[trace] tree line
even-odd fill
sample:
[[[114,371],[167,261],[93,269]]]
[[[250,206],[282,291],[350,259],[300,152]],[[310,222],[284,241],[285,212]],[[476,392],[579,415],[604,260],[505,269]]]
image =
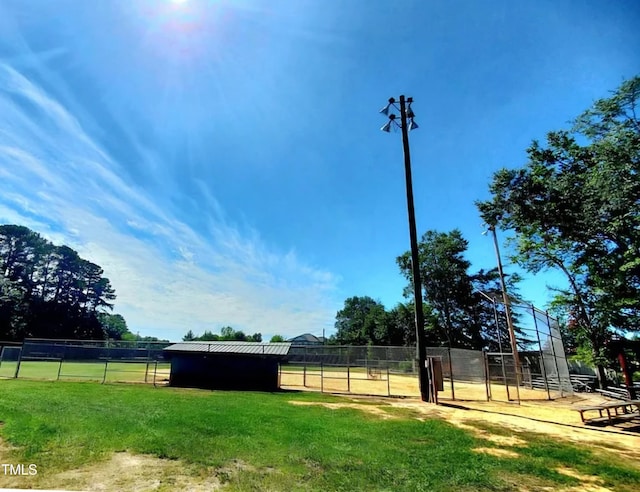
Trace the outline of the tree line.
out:
[[[520,167],[496,171],[489,185],[490,199],[475,203],[486,226],[500,229],[511,237],[512,261],[527,272],[558,271],[566,278],[568,288],[553,288],[555,295],[550,308],[560,317],[569,346],[598,368],[600,379],[604,380],[604,367],[612,363],[612,339],[640,332],[640,110],[640,76],[622,83],[609,97],[598,100],[572,122],[568,129],[548,132],[545,143],[534,141],[526,151],[528,160]],[[470,263],[464,259],[467,244],[458,230],[445,233],[430,230],[424,234],[419,246],[428,343],[444,343],[450,346],[481,348],[491,343],[486,327],[490,325],[491,313],[478,291],[493,295],[497,287],[495,270],[468,273]],[[351,297],[336,315],[334,343],[414,344],[412,303],[402,303],[388,311],[379,303],[368,297]],[[407,251],[396,260],[401,271],[409,281],[411,256]],[[517,298],[517,276],[511,275],[508,288],[512,298]],[[405,293],[410,300],[412,293],[408,289]]]
[[[191,329],[183,336],[183,341],[233,341],[256,342],[262,342],[262,333],[255,333],[252,335],[246,335],[242,330],[236,330],[229,326],[225,326],[221,328],[219,335],[213,333],[209,330],[205,330],[203,334],[199,336],[196,336]]]
[[[128,332],[124,319],[119,315],[110,314],[116,294],[100,266],[82,258],[71,247],[55,245],[27,227],[16,225],[1,225],[0,230],[0,340],[20,341],[27,337],[60,338],[90,338],[121,337]]]

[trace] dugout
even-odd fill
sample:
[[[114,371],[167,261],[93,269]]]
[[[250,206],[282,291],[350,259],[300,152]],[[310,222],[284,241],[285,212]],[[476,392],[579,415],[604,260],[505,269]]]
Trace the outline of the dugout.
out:
[[[283,343],[231,342],[213,341],[211,342],[183,342],[170,345],[164,349],[165,357],[171,362],[170,379],[170,386],[210,389],[241,390],[276,391],[279,387],[279,364],[288,354],[291,344]]]

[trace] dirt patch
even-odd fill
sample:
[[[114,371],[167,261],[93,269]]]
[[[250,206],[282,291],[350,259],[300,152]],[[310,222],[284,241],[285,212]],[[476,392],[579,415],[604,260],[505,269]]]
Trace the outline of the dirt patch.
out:
[[[383,419],[392,419],[397,417],[388,413],[378,406],[369,404],[355,403],[338,403],[316,402],[293,401],[289,401],[290,404],[301,406],[320,406],[334,410],[338,409],[347,408],[355,409],[374,415]]]
[[[473,449],[474,452],[484,453],[499,457],[516,458],[520,456],[516,452],[509,450],[497,448],[491,448],[482,447]]]
[[[10,445],[0,438],[0,462],[3,463],[10,463],[10,459],[9,458],[12,451],[17,448]]]
[[[526,445],[526,441],[515,436],[508,436],[493,434],[483,429],[480,429],[471,425],[466,424],[462,422],[458,422],[450,421],[460,428],[468,431],[477,437],[481,438],[502,446],[506,446],[510,447],[515,446],[521,446]]]
[[[612,492],[612,490],[601,485],[602,481],[603,480],[596,476],[582,474],[576,470],[566,467],[561,467],[556,469],[557,472],[580,480],[581,486],[573,487],[565,490],[579,492],[577,491],[596,492]]]
[[[39,482],[46,483],[46,488],[91,491],[127,490],[135,492],[180,490],[200,492],[219,490],[223,485],[216,471],[203,472],[176,460],[169,460],[143,455],[137,455],[126,452],[113,453],[109,460],[47,476],[39,475],[32,477],[11,477],[1,485],[5,487],[38,487]],[[225,471],[226,476],[237,472],[231,468]]]

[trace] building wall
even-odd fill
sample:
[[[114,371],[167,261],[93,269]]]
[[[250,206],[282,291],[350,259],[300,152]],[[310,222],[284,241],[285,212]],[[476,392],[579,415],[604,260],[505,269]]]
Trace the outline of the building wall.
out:
[[[213,354],[184,354],[178,353],[171,356],[171,364],[170,385],[180,387],[192,387],[208,389],[246,390],[276,391],[278,387],[278,360],[274,358],[266,358],[237,355]]]

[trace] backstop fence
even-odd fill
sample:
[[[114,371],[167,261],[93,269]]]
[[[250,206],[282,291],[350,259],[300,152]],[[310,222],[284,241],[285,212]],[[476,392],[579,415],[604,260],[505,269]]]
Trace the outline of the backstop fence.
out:
[[[547,313],[529,305],[511,305],[513,317],[517,322],[516,338],[520,362],[518,367],[512,353],[504,310],[495,300],[495,325],[486,330],[491,333],[492,328],[496,338],[494,345],[499,351],[485,351],[443,347],[427,347],[427,357],[437,361],[442,373],[442,384],[437,398],[455,400],[482,400],[511,401],[553,399],[571,395],[573,391],[558,322]],[[307,345],[292,347],[286,362],[281,365],[280,374],[281,386],[285,388],[302,388],[329,392],[394,396],[419,396],[418,368],[415,347],[351,346],[318,346]]]

